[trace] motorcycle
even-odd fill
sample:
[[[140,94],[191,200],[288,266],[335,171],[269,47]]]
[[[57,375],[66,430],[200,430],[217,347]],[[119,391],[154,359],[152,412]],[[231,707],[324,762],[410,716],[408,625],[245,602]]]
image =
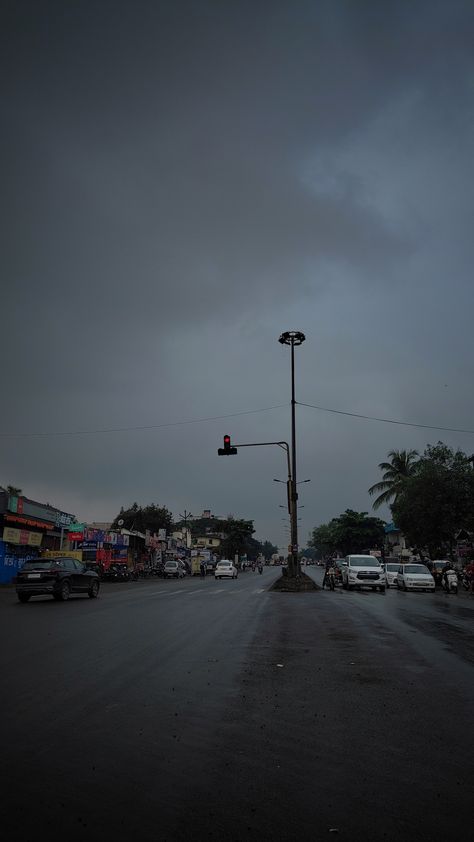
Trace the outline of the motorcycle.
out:
[[[259,574],[262,574],[263,572],[263,565],[261,564],[258,565],[258,570]]]
[[[471,590],[471,581],[469,577],[464,573],[460,573],[459,580],[464,590],[469,591]]]

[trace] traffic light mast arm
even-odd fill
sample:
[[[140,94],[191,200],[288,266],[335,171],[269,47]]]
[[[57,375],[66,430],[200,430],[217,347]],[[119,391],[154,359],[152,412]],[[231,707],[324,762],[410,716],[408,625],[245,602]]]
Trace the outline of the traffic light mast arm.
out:
[[[250,443],[236,444],[232,445],[236,448],[243,447],[277,446],[278,446],[286,451],[287,456],[287,460],[288,480],[291,481],[291,470],[290,463],[289,444],[284,441],[276,441],[272,442],[264,442]]]
[[[250,443],[234,444],[232,448],[236,450],[240,447],[250,447],[273,446],[278,446],[286,451],[288,479],[287,483],[288,499],[288,510],[291,516],[293,502],[291,490],[292,484],[290,456],[289,444],[285,441],[274,441],[270,442],[264,442]]]

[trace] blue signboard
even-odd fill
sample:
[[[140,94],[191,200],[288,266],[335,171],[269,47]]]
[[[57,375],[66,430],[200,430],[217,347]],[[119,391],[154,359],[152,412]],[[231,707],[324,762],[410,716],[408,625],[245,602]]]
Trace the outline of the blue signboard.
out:
[[[24,563],[38,557],[38,553],[33,551],[22,556],[18,557],[7,551],[7,546],[5,542],[0,540],[0,583],[3,584],[10,583]]]

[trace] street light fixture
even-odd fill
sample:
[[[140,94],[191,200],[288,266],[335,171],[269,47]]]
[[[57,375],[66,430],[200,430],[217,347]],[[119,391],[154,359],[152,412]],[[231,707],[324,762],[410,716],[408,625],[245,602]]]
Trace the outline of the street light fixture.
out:
[[[305,480],[297,482],[296,485],[306,483],[311,482],[311,479],[305,479]],[[283,481],[279,479],[274,478],[273,481],[281,483],[286,484],[286,481]]]
[[[291,556],[291,563],[289,559],[290,573],[293,576],[300,576],[300,565],[298,557],[297,512],[297,501],[298,497],[296,489],[297,484],[296,477],[296,426],[295,409],[296,405],[295,392],[295,378],[294,355],[294,349],[302,344],[305,340],[305,334],[299,331],[287,331],[282,333],[278,340],[280,344],[290,346],[291,350],[291,408],[292,430],[292,471],[291,494],[291,504],[290,513],[292,525],[291,534],[292,551]]]

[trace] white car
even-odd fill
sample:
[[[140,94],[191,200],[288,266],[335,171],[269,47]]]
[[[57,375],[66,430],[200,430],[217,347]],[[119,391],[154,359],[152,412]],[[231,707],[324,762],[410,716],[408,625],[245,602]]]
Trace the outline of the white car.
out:
[[[400,564],[396,563],[389,562],[385,564],[385,569],[386,587],[397,587],[397,575]]]
[[[345,557],[345,563],[342,569],[342,585],[344,589],[350,590],[356,587],[369,587],[374,591],[378,588],[381,592],[385,593],[385,573],[378,559],[369,555],[350,555]]]
[[[217,563],[215,570],[215,579],[226,577],[229,577],[235,580],[238,576],[238,570],[230,560],[222,560]]]
[[[409,564],[399,565],[397,576],[397,585],[398,589],[409,590],[422,590],[435,591],[435,581],[432,575],[426,566],[421,564]]]
[[[167,578],[173,577],[176,578],[181,578],[185,576],[186,571],[182,561],[169,560],[165,562],[164,569],[164,577]]]

